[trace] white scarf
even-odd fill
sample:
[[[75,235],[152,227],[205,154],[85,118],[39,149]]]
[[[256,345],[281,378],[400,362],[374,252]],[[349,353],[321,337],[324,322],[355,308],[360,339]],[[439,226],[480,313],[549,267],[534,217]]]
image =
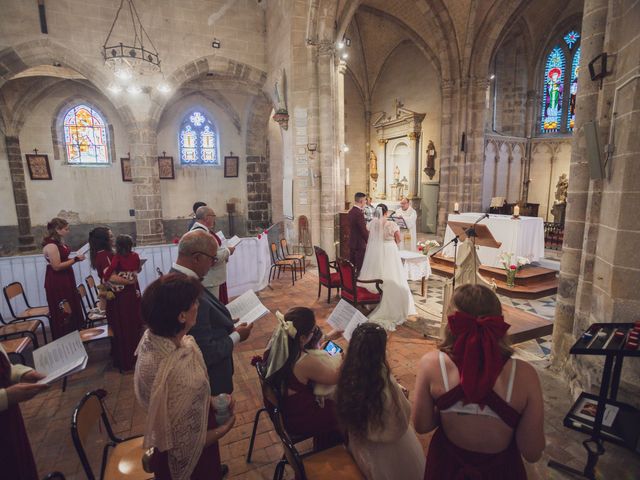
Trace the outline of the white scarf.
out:
[[[146,330],[136,350],[137,359],[134,378],[135,394],[141,405],[148,410],[144,441],[144,448],[154,447],[163,452],[167,450],[170,473],[174,480],[188,480],[200,458],[206,440],[207,424],[210,402],[210,389],[206,367],[201,352],[193,337],[185,335],[179,348],[168,338],[158,336]]]

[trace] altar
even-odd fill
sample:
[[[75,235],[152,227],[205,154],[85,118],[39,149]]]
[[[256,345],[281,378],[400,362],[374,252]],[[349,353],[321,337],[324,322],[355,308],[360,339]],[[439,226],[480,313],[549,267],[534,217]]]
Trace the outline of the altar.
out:
[[[514,219],[509,215],[491,215],[480,223],[487,226],[496,240],[502,243],[501,248],[478,247],[478,256],[482,265],[501,268],[498,257],[501,252],[505,252],[528,258],[532,262],[537,261],[544,258],[544,228],[543,219],[539,217],[521,217]],[[463,213],[448,215],[448,221],[472,223],[481,217],[484,213]],[[441,252],[445,257],[454,257],[454,247],[452,243]],[[447,225],[444,241],[446,245],[454,237],[452,229]]]

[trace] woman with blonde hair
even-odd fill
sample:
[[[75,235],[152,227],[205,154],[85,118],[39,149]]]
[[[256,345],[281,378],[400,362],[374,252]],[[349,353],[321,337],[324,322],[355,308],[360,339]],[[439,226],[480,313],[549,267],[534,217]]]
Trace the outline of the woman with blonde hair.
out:
[[[545,444],[543,425],[543,401],[541,387],[535,370],[525,362],[511,358],[512,351],[505,343],[505,335],[509,326],[503,319],[500,301],[490,289],[484,286],[467,284],[458,288],[454,293],[444,339],[438,350],[427,353],[419,362],[415,388],[416,393],[412,414],[413,423],[418,433],[427,433],[437,428],[429,446],[424,479],[471,478],[482,480],[519,480],[527,478],[522,459],[532,462],[540,460]]]
[[[71,250],[63,241],[70,231],[68,222],[61,218],[55,217],[47,225],[47,234],[42,243],[44,256],[47,262],[44,285],[50,316],[50,326],[52,338],[56,339],[76,330],[81,329],[84,323],[79,294],[78,295],[73,268],[74,263],[85,260],[85,255],[79,254],[72,258],[69,257]],[[59,306],[61,300],[67,300],[71,308],[71,315],[66,316]]]

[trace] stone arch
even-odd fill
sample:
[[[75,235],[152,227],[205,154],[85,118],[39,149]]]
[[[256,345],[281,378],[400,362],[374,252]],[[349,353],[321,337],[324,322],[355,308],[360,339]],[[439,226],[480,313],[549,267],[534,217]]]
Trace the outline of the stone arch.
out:
[[[237,85],[241,85],[250,93],[258,94],[264,86],[267,76],[266,72],[241,62],[217,55],[211,55],[197,58],[177,68],[165,78],[172,89],[177,90],[189,81],[208,74],[217,80],[231,82]],[[169,98],[159,92],[154,92],[149,96],[153,104],[149,112],[150,126],[156,128],[163,113],[173,96]]]
[[[0,63],[5,69],[0,75],[0,88],[9,80],[19,73],[36,66],[58,64],[76,71],[86,78],[99,91],[104,94],[111,81],[110,76],[106,70],[97,68],[64,46],[48,38],[42,38],[25,42],[6,48],[0,52]],[[119,101],[115,99],[112,103],[125,123],[131,125],[134,121],[134,116],[130,108],[123,99]]]

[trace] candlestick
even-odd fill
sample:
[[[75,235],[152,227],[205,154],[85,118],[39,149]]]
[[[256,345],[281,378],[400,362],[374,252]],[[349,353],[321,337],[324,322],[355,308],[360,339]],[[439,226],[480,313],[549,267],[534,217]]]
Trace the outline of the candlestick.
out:
[[[458,202],[455,202],[454,205],[454,212],[459,212],[459,206]]]
[[[514,205],[513,216],[515,217],[519,217],[520,208],[517,204],[515,207]]]

